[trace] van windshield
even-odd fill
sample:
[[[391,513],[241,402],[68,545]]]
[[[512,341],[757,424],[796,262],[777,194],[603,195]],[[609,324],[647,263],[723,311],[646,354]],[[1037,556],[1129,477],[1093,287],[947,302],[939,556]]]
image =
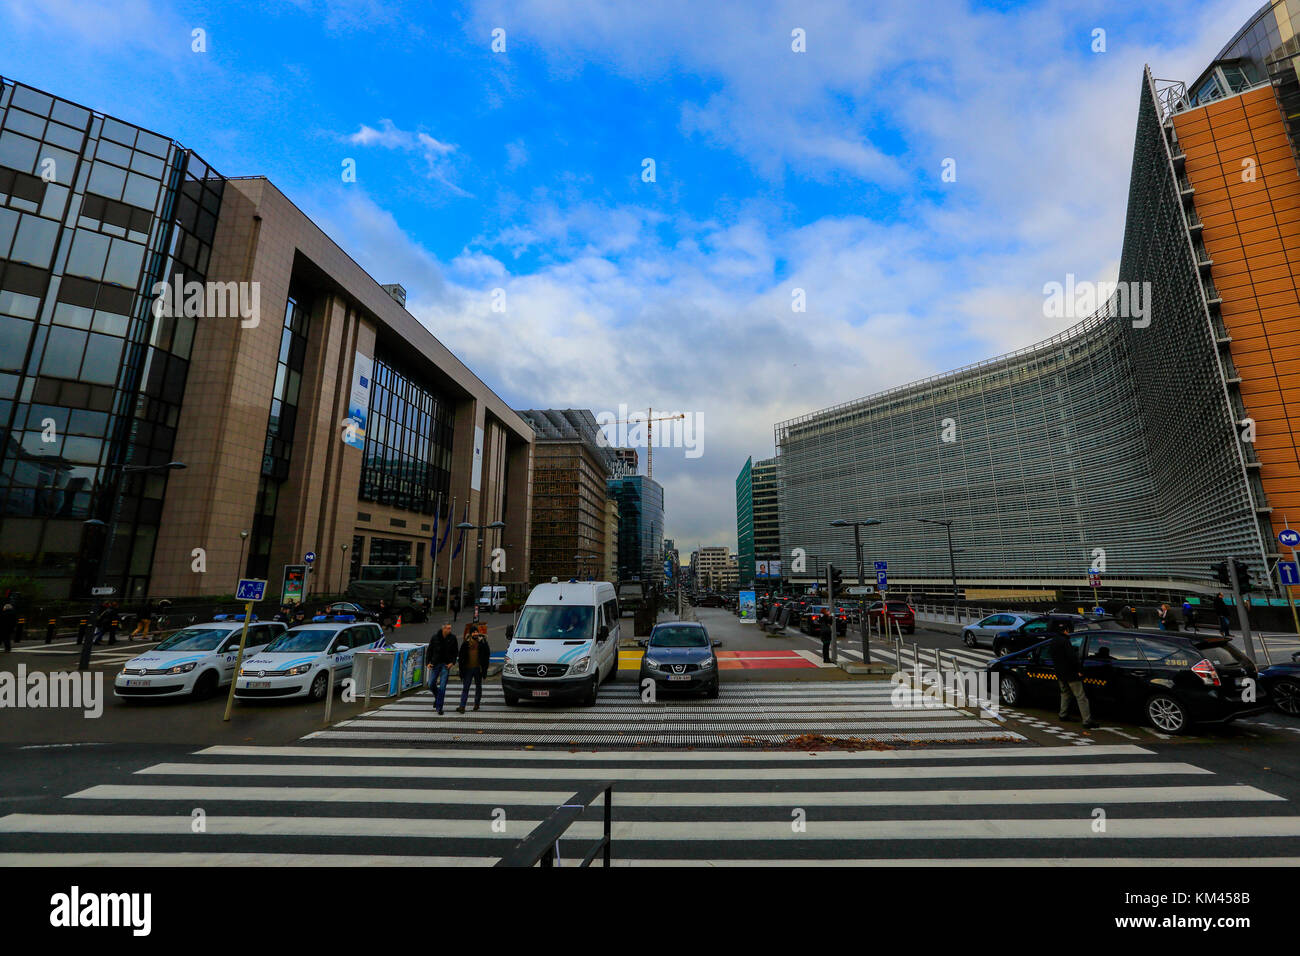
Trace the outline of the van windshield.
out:
[[[545,639],[586,639],[592,637],[593,610],[592,606],[570,605],[528,605],[522,611],[514,633],[516,639],[540,640]]]

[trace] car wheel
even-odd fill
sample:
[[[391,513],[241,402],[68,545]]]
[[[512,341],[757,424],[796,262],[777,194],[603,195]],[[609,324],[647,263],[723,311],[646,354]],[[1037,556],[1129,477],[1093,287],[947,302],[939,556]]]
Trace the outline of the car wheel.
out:
[[[963,641],[965,645],[970,648],[974,648],[977,646],[977,642],[973,633],[968,630],[963,632]]]
[[[1145,712],[1147,719],[1155,729],[1168,734],[1177,735],[1185,732],[1188,721],[1186,709],[1178,699],[1168,694],[1161,693],[1150,696],[1145,704]]]
[[[998,673],[999,696],[1002,702],[1009,706],[1018,706],[1022,697],[1020,682],[1014,675],[1007,673]]]
[[[598,673],[592,677],[589,691],[583,702],[583,706],[594,706],[597,702],[600,680]]]
[[[329,676],[327,671],[321,670],[313,680],[310,686],[309,693],[309,698],[313,701],[319,701],[324,699],[327,692]]]
[[[1282,712],[1294,716],[1300,716],[1300,683],[1290,680],[1280,680],[1272,688],[1274,706]]]
[[[507,706],[517,706],[519,699],[516,695],[507,692],[503,692],[504,701]]]
[[[995,657],[1003,657],[1010,653],[1010,649],[1005,642],[995,642],[993,645],[993,650]]]
[[[213,671],[206,671],[200,675],[196,681],[192,691],[192,695],[195,700],[204,700],[210,697],[216,692],[218,685],[218,679],[217,674]]]

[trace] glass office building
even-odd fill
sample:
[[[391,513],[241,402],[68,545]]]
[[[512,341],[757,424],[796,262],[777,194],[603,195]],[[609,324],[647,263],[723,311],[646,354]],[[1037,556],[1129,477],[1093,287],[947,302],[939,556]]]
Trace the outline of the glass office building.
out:
[[[893,586],[942,592],[952,560],[961,586],[971,589],[1087,591],[1089,568],[1100,568],[1107,593],[1213,593],[1210,565],[1234,554],[1266,581],[1285,507],[1300,515],[1300,462],[1287,408],[1300,397],[1300,306],[1294,278],[1300,259],[1300,176],[1286,140],[1285,90],[1239,62],[1234,74],[1219,63],[1205,73],[1223,88],[1200,82],[1198,101],[1181,85],[1142,76],[1118,291],[1098,310],[1045,342],[950,372],[776,425],[781,551],[804,548],[809,570],[829,560],[848,568],[855,563],[852,532],[828,527],[833,518],[881,520],[863,531],[865,560],[887,560]],[[944,528],[917,519],[951,521],[957,554],[950,556]],[[1238,175],[1250,162],[1258,162],[1267,182]]]
[[[619,508],[618,552],[620,580],[638,578],[644,582],[663,583],[662,555],[664,530],[664,495],[662,486],[646,476],[633,475],[611,479],[608,484],[611,495],[617,499]]]
[[[167,138],[0,77],[0,424],[4,445],[0,479],[0,563],[13,586],[52,598],[88,595],[93,588],[113,588],[114,597],[137,597],[147,588],[170,462],[195,334],[194,316],[153,313],[155,285],[205,281],[225,182],[194,153]]]

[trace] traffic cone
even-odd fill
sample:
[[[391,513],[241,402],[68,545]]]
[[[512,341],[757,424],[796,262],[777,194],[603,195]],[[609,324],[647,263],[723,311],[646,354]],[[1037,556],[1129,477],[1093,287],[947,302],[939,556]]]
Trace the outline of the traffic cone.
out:
[[[398,615],[394,625],[395,629],[400,629],[402,626],[402,619],[401,615]]]

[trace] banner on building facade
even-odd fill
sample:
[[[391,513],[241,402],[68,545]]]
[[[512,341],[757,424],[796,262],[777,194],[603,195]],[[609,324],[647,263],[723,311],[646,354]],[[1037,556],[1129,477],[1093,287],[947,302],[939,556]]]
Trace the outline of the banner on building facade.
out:
[[[367,425],[371,383],[373,374],[373,359],[357,351],[355,355],[351,388],[349,393],[347,422],[343,432],[343,440],[345,444],[359,449],[363,447]]]

